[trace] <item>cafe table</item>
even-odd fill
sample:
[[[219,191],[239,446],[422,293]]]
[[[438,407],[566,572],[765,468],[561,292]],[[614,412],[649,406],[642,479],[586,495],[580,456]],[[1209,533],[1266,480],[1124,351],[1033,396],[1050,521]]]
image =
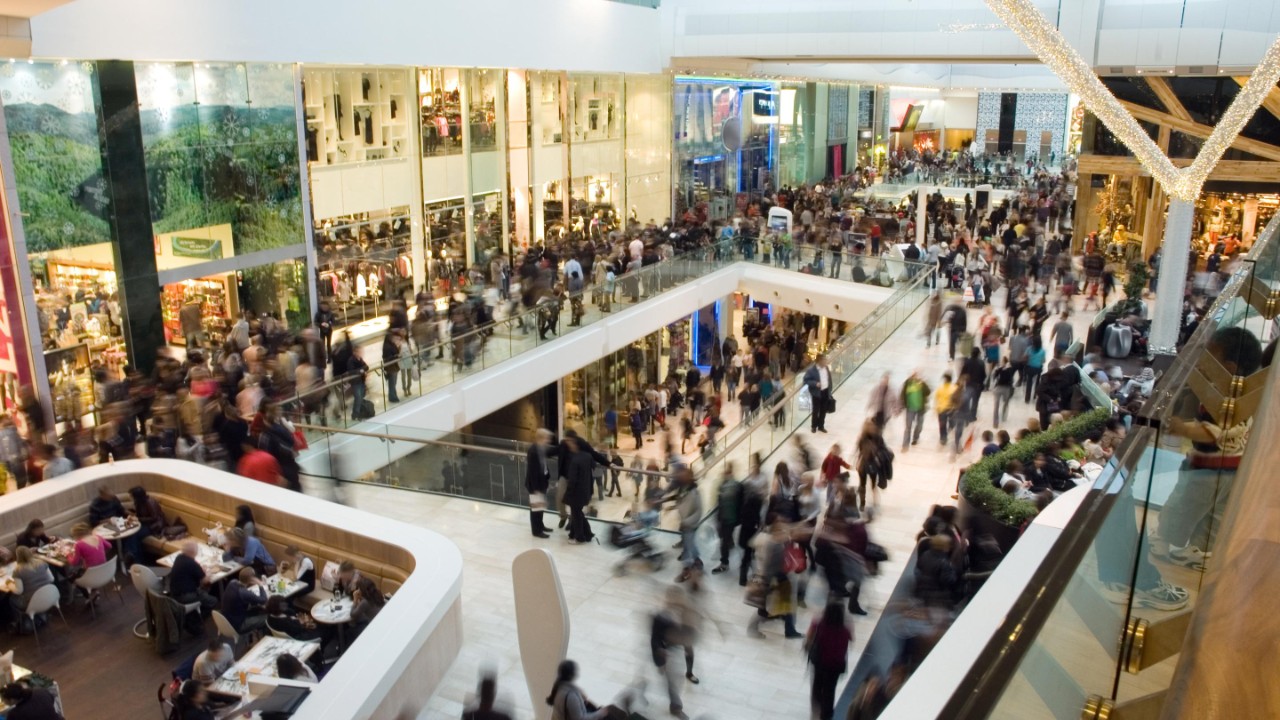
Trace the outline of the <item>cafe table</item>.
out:
[[[140,532],[141,524],[136,517],[130,516],[126,518],[116,517],[109,518],[93,528],[93,534],[103,539],[116,543],[116,556],[119,572],[123,573],[124,550],[119,544],[120,540],[134,536]]]
[[[58,567],[65,567],[68,563],[75,546],[75,541],[69,538],[59,538],[36,549],[36,553],[51,566]]]
[[[270,595],[279,596],[287,599],[292,598],[304,592],[307,587],[305,583],[295,580],[291,580],[277,573],[262,579]]]
[[[276,666],[277,659],[284,654],[290,654],[304,663],[320,649],[319,641],[308,641],[273,637],[263,638],[238,660],[210,686],[211,690],[231,695],[244,696],[248,693],[248,683],[251,678],[258,677],[277,678]]]
[[[197,554],[196,559],[211,583],[218,583],[238,572],[244,566],[232,560],[223,560],[223,551],[206,543],[197,543]],[[158,559],[157,564],[164,567],[172,568],[180,550]]]
[[[313,620],[317,623],[337,626],[339,647],[345,649],[346,645],[344,628],[351,620],[351,615],[354,604],[352,597],[332,597],[318,602],[312,606],[309,612]]]

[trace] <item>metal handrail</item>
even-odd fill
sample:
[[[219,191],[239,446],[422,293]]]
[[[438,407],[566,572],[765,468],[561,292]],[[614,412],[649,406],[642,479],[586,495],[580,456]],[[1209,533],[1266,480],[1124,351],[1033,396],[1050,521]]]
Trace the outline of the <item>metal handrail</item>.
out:
[[[545,308],[535,306],[483,327],[478,327],[418,349],[414,356],[415,364],[420,363],[420,358],[453,346],[456,341],[466,341],[490,334],[503,325],[513,327],[524,322],[532,321],[536,323],[538,316]],[[619,285],[630,280],[640,280],[669,268],[678,261],[714,259],[733,250],[730,242],[717,242],[682,253],[647,267],[642,267],[634,273],[626,273],[616,276],[615,282]],[[344,387],[351,381],[348,376],[340,376],[309,390],[297,393],[281,401],[286,404],[299,403],[303,397]],[[557,302],[568,303],[575,299],[585,302],[593,292],[603,291],[603,287],[595,284],[584,284],[583,290],[567,293]],[[387,364],[395,364],[400,370],[405,367],[403,359],[369,365],[366,373],[382,374]]]
[[[472,453],[506,455],[517,459],[523,455],[531,444],[518,441],[510,441],[517,444],[511,449],[503,449],[444,440],[421,438],[391,433],[380,433],[302,423],[293,423],[294,428],[325,433],[334,433],[375,438],[382,441],[401,442],[446,447]],[[669,479],[671,472],[653,471],[640,468],[630,468],[622,467],[617,471]]]
[[[836,353],[841,353],[855,347],[857,339],[868,332],[881,317],[900,302],[907,294],[920,286],[936,273],[936,267],[924,266],[909,283],[896,289],[889,299],[879,305],[853,328],[834,343],[833,347],[839,347]],[[768,422],[772,422],[772,411],[768,412],[762,407],[761,413],[750,424],[738,426],[743,430],[733,433],[737,436],[731,440],[727,440],[724,447],[702,463],[702,472],[708,471],[717,464],[757,430],[761,428]],[[794,399],[805,387],[798,372],[788,382],[793,384],[777,402],[770,398],[770,402],[778,406],[782,406]],[[855,374],[861,362],[838,383],[842,384]],[[827,355],[832,357],[832,351],[828,348]],[[697,465],[691,464],[697,473]],[[832,388],[833,392],[839,385],[835,385]]]

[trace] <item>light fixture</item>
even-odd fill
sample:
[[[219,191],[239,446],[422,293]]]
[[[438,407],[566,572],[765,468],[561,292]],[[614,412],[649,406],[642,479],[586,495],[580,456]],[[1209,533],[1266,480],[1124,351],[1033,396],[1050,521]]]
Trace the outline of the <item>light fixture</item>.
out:
[[[1172,198],[1189,202],[1194,202],[1212,170],[1280,78],[1280,37],[1272,43],[1247,81],[1204,143],[1192,164],[1180,170],[1176,168],[1155,142],[1108,89],[1053,24],[1046,19],[1030,0],[985,0],[988,6],[1054,73],[1115,136],[1119,138],[1141,164]]]

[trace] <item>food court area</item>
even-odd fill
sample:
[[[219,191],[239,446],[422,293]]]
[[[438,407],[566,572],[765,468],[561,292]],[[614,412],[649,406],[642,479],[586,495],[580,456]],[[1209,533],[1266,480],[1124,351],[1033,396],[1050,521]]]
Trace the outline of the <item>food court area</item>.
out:
[[[424,702],[460,647],[460,556],[453,544],[429,531],[367,516],[363,512],[177,461],[128,461],[76,473],[68,483],[47,484],[1,498],[0,613],[6,631],[0,638],[0,715],[16,718],[194,718],[315,716],[309,710],[352,711],[352,716],[391,718]],[[378,527],[376,540],[355,530]]]

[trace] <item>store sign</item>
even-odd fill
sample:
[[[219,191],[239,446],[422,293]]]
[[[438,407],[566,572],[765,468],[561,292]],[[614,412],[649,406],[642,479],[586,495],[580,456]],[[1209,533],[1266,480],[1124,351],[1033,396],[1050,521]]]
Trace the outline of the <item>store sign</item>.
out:
[[[223,258],[222,243],[221,239],[197,238],[187,238],[176,236],[171,238],[171,251],[175,257],[183,257],[205,259],[219,259]]]
[[[776,94],[759,91],[752,93],[753,99],[753,115],[764,117],[773,117],[777,115],[778,106]]]

